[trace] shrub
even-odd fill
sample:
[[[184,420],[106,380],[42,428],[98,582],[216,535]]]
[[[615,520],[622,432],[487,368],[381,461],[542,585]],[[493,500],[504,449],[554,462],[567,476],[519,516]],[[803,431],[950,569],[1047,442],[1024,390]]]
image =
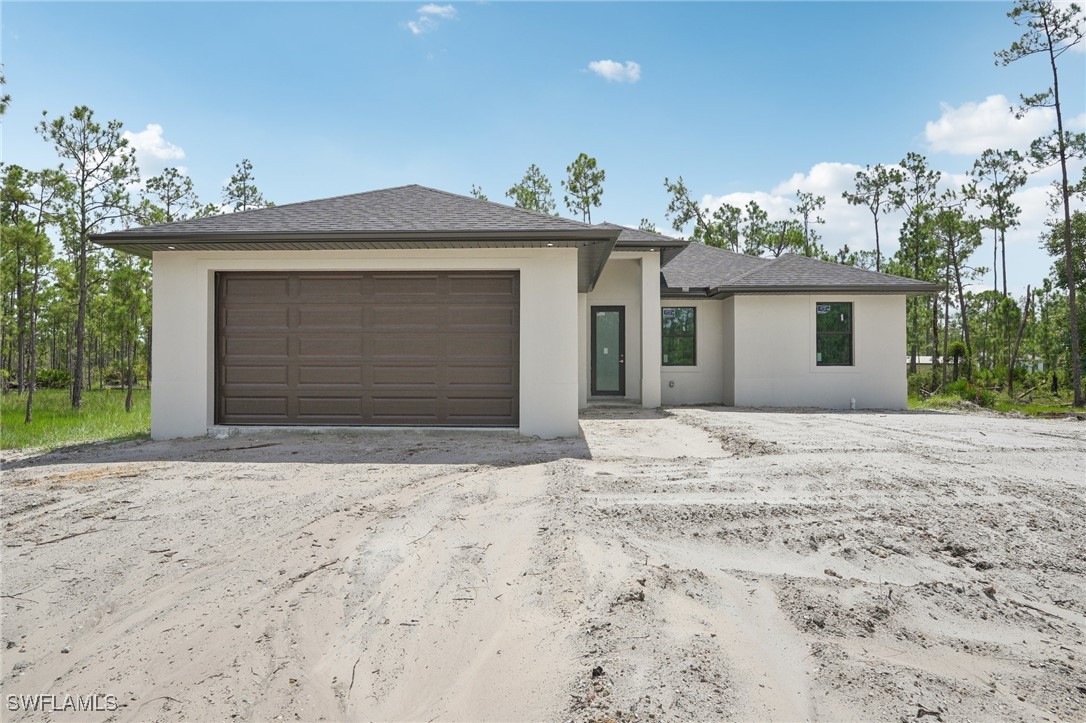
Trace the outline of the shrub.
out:
[[[43,370],[39,370],[36,377],[36,384],[38,388],[59,389],[68,387],[71,381],[71,375],[66,369],[47,369]]]
[[[931,372],[922,372],[924,373],[907,374],[908,395],[917,397],[922,389],[926,390],[930,387],[931,381]]]
[[[968,401],[983,407],[991,407],[995,404],[996,397],[994,393],[986,389],[976,386],[963,378],[947,385],[946,394]]]

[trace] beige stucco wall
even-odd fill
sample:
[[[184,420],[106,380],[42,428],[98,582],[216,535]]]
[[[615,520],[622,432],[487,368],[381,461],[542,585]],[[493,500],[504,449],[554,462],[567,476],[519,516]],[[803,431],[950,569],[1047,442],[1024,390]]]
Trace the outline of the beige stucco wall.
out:
[[[660,341],[659,252],[613,252],[592,291],[578,297],[578,336],[579,356],[578,381],[580,405],[584,407],[589,399],[591,387],[591,307],[596,306],[621,306],[625,308],[625,396],[620,398],[640,402],[645,407],[656,407],[660,405]]]
[[[897,295],[797,294],[793,295],[755,295],[734,297],[734,405],[739,406],[799,406],[847,409],[854,398],[857,408],[903,409],[907,406],[906,378],[901,362],[905,352],[905,296]],[[850,367],[817,367],[815,360],[815,306],[817,302],[853,302],[853,341],[854,365]]]
[[[520,433],[548,437],[578,435],[578,342],[577,249],[548,248],[544,249],[471,249],[383,251],[155,252],[154,257],[153,322],[156,334],[153,349],[152,437],[156,439],[204,435],[214,422],[214,275],[216,271],[306,270],[311,271],[377,270],[518,270],[520,274]]]
[[[734,296],[720,301],[723,327],[723,372],[722,403],[731,406],[735,405],[735,339],[734,335],[735,325],[735,301]]]
[[[696,309],[696,366],[660,366],[662,402],[667,405],[714,403],[725,403],[725,378],[730,365],[726,360],[726,348],[730,348],[730,334],[726,338],[725,307],[726,302],[709,300],[694,301],[674,299],[661,299],[661,307],[692,307]]]

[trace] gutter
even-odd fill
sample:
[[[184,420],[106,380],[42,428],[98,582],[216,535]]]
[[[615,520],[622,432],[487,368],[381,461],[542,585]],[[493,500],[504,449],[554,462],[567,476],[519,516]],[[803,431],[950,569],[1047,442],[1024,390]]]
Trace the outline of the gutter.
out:
[[[943,287],[939,285],[919,282],[915,284],[901,285],[786,285],[770,287],[738,286],[718,286],[708,290],[709,297],[716,299],[721,299],[736,295],[794,294],[803,293],[843,293],[866,294],[904,294],[909,296],[926,295],[942,291]]]

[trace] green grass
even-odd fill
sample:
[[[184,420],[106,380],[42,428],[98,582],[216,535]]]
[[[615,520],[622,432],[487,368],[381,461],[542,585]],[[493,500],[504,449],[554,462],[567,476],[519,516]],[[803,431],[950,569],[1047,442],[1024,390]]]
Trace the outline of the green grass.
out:
[[[126,414],[124,406],[126,392],[122,389],[88,390],[84,392],[83,408],[77,411],[71,408],[68,391],[61,389],[42,389],[35,392],[33,421],[30,425],[24,423],[26,396],[11,392],[0,395],[0,449],[44,448],[51,449],[71,444],[95,441],[131,439],[149,436],[150,427],[150,392],[146,389],[134,389],[132,412]]]
[[[1031,416],[1049,416],[1053,414],[1065,414],[1075,411],[1082,412],[1083,408],[1074,409],[1066,403],[1071,400],[1046,395],[1038,397],[1028,402],[1019,402],[1002,393],[996,393],[993,405],[985,408],[995,411],[1004,413],[1015,412]],[[969,408],[959,396],[951,394],[938,394],[928,398],[922,398],[916,395],[909,395],[909,409],[958,409]]]

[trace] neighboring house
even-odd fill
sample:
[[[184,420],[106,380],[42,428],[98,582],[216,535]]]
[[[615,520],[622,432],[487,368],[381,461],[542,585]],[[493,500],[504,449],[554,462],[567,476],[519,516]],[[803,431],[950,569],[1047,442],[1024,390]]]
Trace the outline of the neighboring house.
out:
[[[918,374],[930,374],[932,370],[932,355],[918,355],[916,361],[916,369]],[[911,365],[911,357],[906,355],[905,362],[907,372]]]
[[[515,427],[525,434],[549,437],[578,434],[578,410],[593,399],[628,400],[649,408],[664,404],[711,403],[745,406],[906,407],[905,375],[896,361],[904,354],[904,297],[935,290],[937,286],[799,257],[757,258],[610,224],[590,225],[414,185],[103,234],[92,239],[102,245],[154,258],[152,436],[157,439],[201,435],[214,425],[341,425]]]
[[[1029,373],[1041,372],[1045,370],[1043,359],[1032,355],[1018,358],[1016,364],[1017,368],[1023,369]],[[918,355],[917,360],[917,374],[925,373],[930,374],[932,369],[932,356],[928,355]],[[909,368],[911,361],[910,357],[906,356],[905,363],[907,369]],[[952,369],[953,358],[948,363]],[[939,361],[942,363],[940,356]]]

